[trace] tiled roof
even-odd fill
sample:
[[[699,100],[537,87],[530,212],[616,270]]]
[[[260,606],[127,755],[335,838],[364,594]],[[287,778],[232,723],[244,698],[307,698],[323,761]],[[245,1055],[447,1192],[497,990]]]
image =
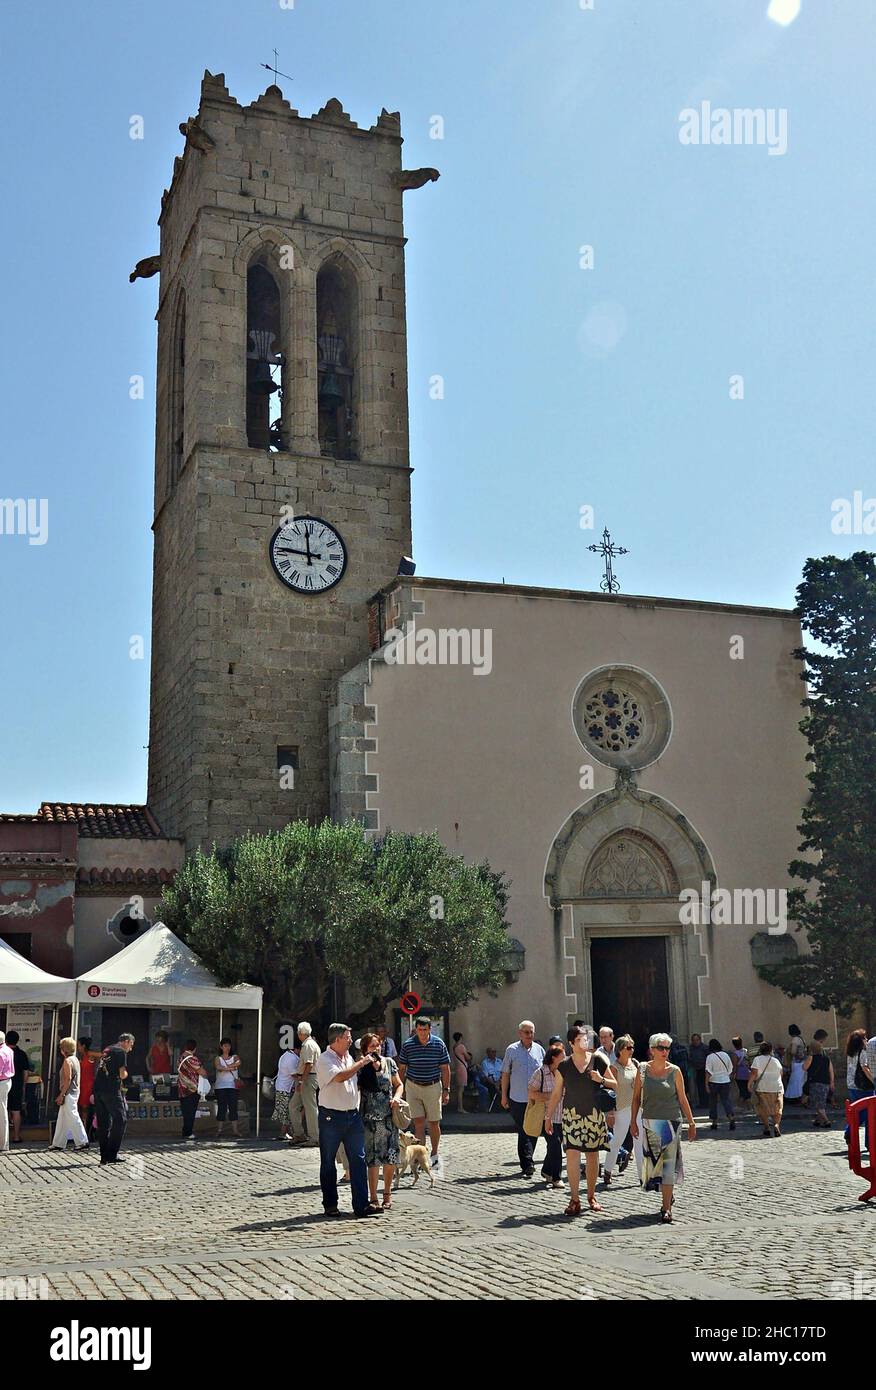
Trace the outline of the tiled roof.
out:
[[[159,888],[172,882],[176,871],[164,869],[105,868],[101,869],[94,868],[80,868],[77,873],[77,884],[80,888],[95,887],[124,887]]]
[[[35,815],[0,814],[0,823],[74,823],[78,825],[79,834],[84,837],[117,837],[148,839],[163,838],[163,831],[146,805],[118,805],[99,803],[63,803],[43,802]]]

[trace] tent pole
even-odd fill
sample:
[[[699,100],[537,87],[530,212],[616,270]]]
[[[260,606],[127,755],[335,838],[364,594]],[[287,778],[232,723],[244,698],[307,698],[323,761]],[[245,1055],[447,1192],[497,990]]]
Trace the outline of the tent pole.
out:
[[[220,1043],[223,1034],[224,1011],[220,1006],[219,1015],[219,1037]]]
[[[44,1077],[44,1087],[46,1120],[49,1127],[51,1142],[51,1122],[49,1110],[51,1094],[53,1089],[52,1080],[54,1072],[58,1014],[58,1004],[53,1005],[52,1022],[50,1033],[50,1044],[48,1064]]]
[[[260,1131],[260,1109],[261,1087],[261,1063],[262,1041],[262,1008],[261,1003],[258,1010],[257,1064],[255,1099],[256,1114],[255,1123],[255,1133],[258,1138]]]
[[[76,1040],[78,1040],[79,1007],[78,990],[78,986],[74,994],[71,1028],[71,1036]]]

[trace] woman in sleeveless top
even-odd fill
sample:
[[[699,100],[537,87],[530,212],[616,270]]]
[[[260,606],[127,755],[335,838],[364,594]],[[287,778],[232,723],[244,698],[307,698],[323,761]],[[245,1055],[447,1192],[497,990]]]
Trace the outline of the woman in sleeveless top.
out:
[[[633,1088],[630,1129],[634,1140],[642,1132],[644,1160],[643,1167],[643,1185],[646,1190],[660,1187],[662,1198],[661,1222],[671,1224],[675,1185],[683,1180],[681,1141],[682,1116],[687,1123],[689,1140],[696,1140],[696,1127],[686,1092],[681,1069],[667,1062],[672,1039],[668,1034],[659,1033],[651,1036],[648,1042],[653,1060],[640,1066]]]
[[[457,1109],[460,1114],[464,1114],[463,1098],[465,1089],[468,1083],[470,1055],[465,1047],[462,1033],[455,1033],[453,1037],[454,1079],[457,1102]]]
[[[598,1089],[603,1085],[612,1088],[616,1085],[615,1075],[604,1056],[595,1051],[595,1038],[592,1028],[587,1025],[572,1027],[566,1035],[572,1046],[572,1056],[558,1064],[553,1091],[556,1098],[544,1124],[545,1136],[553,1134],[555,1113],[562,1107],[562,1131],[566,1152],[567,1176],[571,1195],[565,1214],[572,1217],[582,1214],[579,1192],[582,1151],[585,1156],[587,1198],[590,1209],[598,1212],[603,1210],[595,1196],[600,1150],[608,1147],[609,1140],[605,1114],[596,1103]]]
[[[831,1124],[826,1110],[828,1095],[834,1088],[835,1080],[832,1062],[824,1050],[823,1045],[826,1034],[822,1038],[819,1034],[824,1030],[820,1030],[814,1035],[810,1055],[802,1063],[809,1085],[809,1095],[810,1107],[816,1112],[812,1127],[821,1128],[830,1128]]]
[[[76,1055],[76,1041],[72,1038],[65,1038],[60,1041],[59,1048],[64,1060],[60,1074],[60,1087],[57,1099],[59,1110],[51,1147],[64,1151],[69,1138],[73,1139],[77,1151],[88,1147],[88,1137],[79,1113],[78,1104],[80,1085],[80,1062]]]

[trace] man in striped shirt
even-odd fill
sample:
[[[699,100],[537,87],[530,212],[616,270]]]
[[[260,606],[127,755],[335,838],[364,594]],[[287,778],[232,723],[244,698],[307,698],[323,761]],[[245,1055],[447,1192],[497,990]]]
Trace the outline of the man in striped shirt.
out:
[[[438,1161],[442,1105],[450,1099],[450,1057],[443,1040],[431,1035],[431,1020],[421,1015],[416,1021],[414,1034],[404,1042],[398,1060],[399,1077],[405,1084],[405,1097],[410,1107],[418,1144],[424,1144],[425,1126],[428,1121],[433,1167]]]

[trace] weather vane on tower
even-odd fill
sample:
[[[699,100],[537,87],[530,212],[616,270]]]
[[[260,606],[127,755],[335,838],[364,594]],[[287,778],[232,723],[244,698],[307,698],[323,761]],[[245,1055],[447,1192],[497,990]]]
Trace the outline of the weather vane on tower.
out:
[[[612,566],[612,558],[629,553],[625,547],[617,546],[612,542],[607,526],[603,531],[601,543],[597,544],[592,544],[587,548],[593,552],[600,554],[604,557],[604,575],[600,583],[600,588],[607,593],[615,593],[619,591],[619,581],[615,578]]]
[[[278,71],[278,50],[273,47],[274,60],[274,64],[261,63],[260,66],[273,73],[275,87],[277,84],[277,79],[278,75],[283,77],[290,81],[294,80],[292,76]]]

